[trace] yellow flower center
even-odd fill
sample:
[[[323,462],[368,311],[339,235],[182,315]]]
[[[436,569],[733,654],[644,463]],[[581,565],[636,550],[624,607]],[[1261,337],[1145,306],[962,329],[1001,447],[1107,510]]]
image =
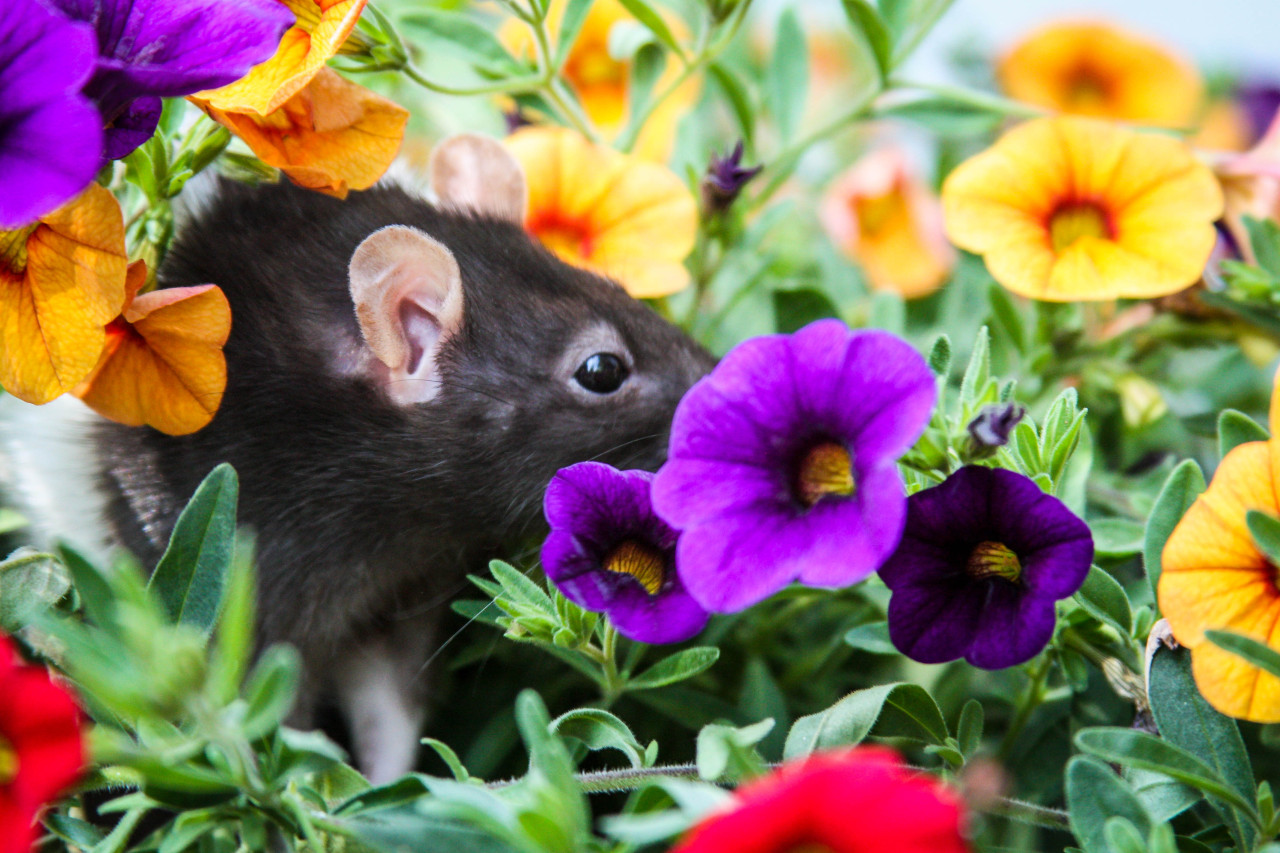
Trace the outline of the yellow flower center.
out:
[[[655,548],[632,540],[626,540],[611,551],[603,561],[603,567],[611,572],[631,575],[639,582],[649,595],[656,595],[661,589],[666,577],[666,562],[662,554]]]
[[[1015,583],[1020,579],[1022,568],[1017,555],[1002,543],[991,541],[984,541],[975,546],[966,563],[966,571],[972,578],[980,580],[999,578]]]
[[[796,475],[794,486],[794,496],[804,507],[812,507],[825,496],[847,496],[853,494],[855,486],[851,457],[847,449],[842,445],[829,441],[816,444],[801,459]]]
[[[4,268],[15,274],[22,274],[25,270],[27,263],[27,243],[29,238],[40,225],[37,223],[24,228],[8,231],[0,231],[0,267]]]
[[[18,756],[7,740],[0,736],[0,786],[7,785],[16,778],[18,769]]]
[[[608,54],[607,47],[603,44],[593,45],[576,51],[565,71],[566,76],[574,83],[584,87],[624,85],[627,75],[627,64],[615,60]]]
[[[1088,114],[1096,114],[1103,111],[1110,100],[1110,87],[1108,81],[1094,69],[1082,68],[1075,71],[1068,79],[1064,95],[1065,105],[1070,111]]]
[[[879,196],[860,198],[854,202],[859,229],[863,236],[875,236],[886,230],[891,224],[910,219],[903,194],[895,189]]]
[[[1074,203],[1060,206],[1049,217],[1048,228],[1054,254],[1060,254],[1070,247],[1078,240],[1085,237],[1092,237],[1104,239],[1113,237],[1106,214],[1098,205],[1091,203]]]

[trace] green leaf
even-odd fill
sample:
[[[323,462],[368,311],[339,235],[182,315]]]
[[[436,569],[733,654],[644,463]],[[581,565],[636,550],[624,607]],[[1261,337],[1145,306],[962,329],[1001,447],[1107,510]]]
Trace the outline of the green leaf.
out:
[[[855,32],[863,36],[870,47],[880,73],[881,78],[887,77],[893,68],[893,55],[892,36],[886,24],[874,6],[866,0],[843,0],[843,8]]]
[[[875,654],[897,654],[897,650],[890,639],[887,622],[879,621],[858,626],[851,629],[844,635],[844,642],[851,647]]]
[[[712,724],[702,727],[697,737],[696,762],[699,776],[704,780],[713,781],[724,778],[737,779],[763,769],[763,762],[753,748],[771,732],[775,725],[775,720],[767,719],[741,728],[720,724]]]
[[[986,326],[982,326],[978,332],[962,382],[960,393],[960,403],[966,407],[971,407],[985,388],[990,376],[990,335]]]
[[[1116,517],[1099,519],[1091,522],[1096,556],[1114,559],[1125,559],[1140,554],[1143,547],[1144,526],[1140,523],[1129,519]]]
[[[241,533],[236,540],[235,553],[225,595],[225,603],[216,628],[213,659],[210,674],[209,687],[216,701],[223,704],[232,700],[238,693],[253,652],[256,604],[255,574],[253,560],[254,542],[251,536]]]
[[[807,98],[809,68],[807,42],[795,8],[789,6],[780,16],[777,26],[777,36],[766,82],[769,100],[778,129],[779,135],[784,142],[792,139],[798,130]]]
[[[944,377],[948,376],[953,356],[952,346],[949,337],[945,334],[940,334],[935,340],[928,356],[928,365],[935,376]]]
[[[956,739],[962,753],[967,758],[972,757],[980,747],[983,734],[985,713],[981,702],[976,699],[970,699],[963,707],[957,726]]]
[[[620,0],[630,13],[662,42],[678,56],[684,57],[683,49],[662,17],[651,5],[643,0]]]
[[[18,512],[9,508],[0,508],[0,535],[8,534],[25,527],[29,524],[28,520]]]
[[[1169,475],[1157,498],[1147,522],[1144,540],[1144,566],[1153,597],[1155,596],[1161,571],[1161,553],[1167,540],[1182,517],[1198,495],[1205,491],[1205,482],[1203,474],[1195,460],[1188,459],[1179,464]]]
[[[555,608],[551,598],[539,585],[511,565],[500,560],[492,560],[489,565],[492,574],[499,582],[505,595],[515,601],[529,605],[550,616],[555,616]]]
[[[1131,821],[1121,817],[1113,817],[1106,820],[1104,833],[1109,848],[1116,853],[1148,853],[1146,841]]]
[[[565,737],[573,737],[585,744],[591,750],[616,749],[625,754],[634,769],[644,766],[644,750],[628,726],[616,716],[605,710],[593,708],[582,708],[562,715],[550,723],[550,729]]]
[[[563,67],[570,51],[579,34],[594,0],[568,0],[565,7],[556,36],[557,42],[556,48],[555,67],[559,68]]]
[[[1224,457],[1237,446],[1254,441],[1267,441],[1270,437],[1269,432],[1250,417],[1235,409],[1226,409],[1220,413],[1218,420],[1219,457]]]
[[[17,550],[0,564],[0,628],[12,633],[25,626],[38,614],[50,608],[66,595],[72,584],[70,573],[53,555],[25,547]]]
[[[738,130],[748,147],[753,143],[755,131],[755,109],[748,89],[732,70],[717,61],[708,67],[709,74],[716,82],[725,96],[737,122]]]
[[[115,596],[104,574],[78,552],[69,546],[63,544],[58,546],[58,553],[70,573],[85,614],[98,627],[109,630],[115,627]]]
[[[238,480],[235,470],[224,462],[212,470],[200,485],[180,515],[167,548],[150,580],[149,587],[155,592],[174,622],[194,625],[206,633],[212,629],[222,602],[223,593],[234,552],[236,510],[238,495]]]
[[[1246,522],[1254,543],[1272,565],[1280,565],[1280,520],[1263,511],[1251,509],[1246,512]]]
[[[496,71],[519,72],[522,66],[505,48],[492,27],[487,27],[464,15],[419,7],[400,15],[399,22],[408,29],[425,33],[427,37],[418,39],[426,44],[429,49],[450,52],[474,63]]]
[[[1250,663],[1275,676],[1280,677],[1280,654],[1266,644],[1250,637],[1234,632],[1222,630],[1205,630],[1205,637],[1218,646],[1244,659]]]
[[[1248,232],[1250,245],[1258,262],[1258,266],[1275,276],[1280,276],[1280,226],[1268,218],[1261,219],[1250,216],[1244,216],[1244,223]]]
[[[784,749],[784,758],[789,759],[807,755],[818,750],[861,743],[883,717],[887,718],[889,734],[909,737],[929,743],[944,745],[948,736],[947,727],[933,698],[919,685],[902,682],[854,691],[824,711],[797,719],[789,732]]]
[[[420,742],[429,747],[443,760],[456,780],[464,782],[469,779],[470,775],[465,766],[454,750],[445,743],[434,738],[424,737]]]
[[[1124,769],[1124,777],[1154,822],[1160,823],[1170,820],[1201,800],[1200,792],[1173,780],[1163,774],[1131,767]]]
[[[293,706],[301,664],[297,651],[292,646],[276,645],[265,650],[250,675],[244,694],[248,704],[243,724],[244,735],[251,740],[269,733],[281,723]]]
[[[719,659],[720,651],[717,647],[700,646],[683,650],[665,658],[627,682],[626,689],[630,691],[653,689],[688,679],[710,668]]]
[[[993,319],[1008,337],[1010,342],[1019,353],[1026,353],[1026,332],[1023,317],[1014,304],[1007,291],[999,284],[993,282],[988,285],[988,300],[991,306]]]
[[[1122,586],[1105,571],[1093,564],[1080,590],[1075,594],[1075,599],[1092,616],[1112,626],[1124,636],[1129,636],[1132,630],[1132,614],[1128,598]]]
[[[791,290],[772,290],[772,296],[776,330],[783,334],[790,334],[816,320],[826,318],[839,316],[839,309],[822,291],[810,288]]]
[[[1118,853],[1106,840],[1106,824],[1109,818],[1118,817],[1126,819],[1144,835],[1150,832],[1152,820],[1128,784],[1102,762],[1087,756],[1075,756],[1068,762],[1066,770],[1066,797],[1071,829],[1085,853]]]
[[[968,137],[985,135],[997,128],[1004,119],[1004,114],[992,110],[942,97],[925,97],[894,104],[876,111],[877,115],[907,120],[921,125],[932,130],[940,136],[951,137]],[[993,285],[990,292],[995,292],[998,287]],[[1012,306],[1006,294],[1003,298]]]

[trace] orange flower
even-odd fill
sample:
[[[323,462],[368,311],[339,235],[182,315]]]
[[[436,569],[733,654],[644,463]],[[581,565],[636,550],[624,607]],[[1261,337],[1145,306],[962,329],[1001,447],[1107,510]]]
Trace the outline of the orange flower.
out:
[[[1225,197],[1225,210],[1224,219],[1236,243],[1244,248],[1246,257],[1252,263],[1255,259],[1244,222],[1246,216],[1262,219],[1280,217],[1280,117],[1276,118],[1254,147],[1243,154],[1220,159],[1216,169]]]
[[[405,109],[325,68],[304,88],[269,115],[223,111],[198,98],[191,98],[203,111],[241,137],[261,160],[283,171],[297,184],[343,198],[350,189],[361,190],[373,185],[390,166],[402,142],[409,115]]]
[[[819,217],[829,236],[846,255],[861,265],[874,289],[895,291],[907,298],[924,296],[938,289],[955,263],[955,254],[944,235],[941,208],[937,198],[912,175],[903,153],[895,148],[883,148],[863,157],[833,183],[822,204]]]
[[[16,231],[0,232],[0,384],[10,393],[30,403],[43,404],[76,386],[95,366],[105,343],[104,325],[117,315],[125,299],[126,258],[123,217],[118,203],[109,191],[95,184],[74,200],[40,219],[36,224]]]
[[[1043,107],[1075,114],[1164,126],[1190,126],[1199,110],[1205,88],[1195,67],[1162,46],[1121,28],[1102,22],[1058,22],[1030,34],[999,61],[997,72],[1002,87],[1010,96]]]
[[[355,26],[368,0],[279,0],[298,16],[295,25],[286,31],[276,52],[272,58],[254,67],[245,77],[224,87],[197,93],[196,97],[218,110],[226,112],[250,112],[262,116],[272,113],[305,87],[338,51]]]
[[[1096,120],[1060,117],[1032,120],[1013,129],[988,150],[960,164],[945,181],[942,192],[946,232],[955,245],[983,255],[990,272],[1003,286],[1021,295],[1051,301],[1107,300],[1119,297],[1145,298],[1171,294],[1197,281],[1215,243],[1214,221],[1223,211],[1222,193],[1211,171],[1196,160],[1186,145],[1169,137],[1138,133]]]
[[[1213,628],[1241,633],[1280,649],[1280,590],[1276,585],[1277,569],[1257,548],[1246,525],[1247,510],[1258,510],[1280,517],[1280,387],[1273,390],[1270,418],[1272,439],[1238,445],[1223,458],[1208,488],[1190,507],[1164,546],[1158,592],[1159,605],[1178,642],[1192,650],[1192,672],[1201,693],[1216,709],[1234,717],[1261,722],[1280,722],[1280,680],[1204,639],[1203,631]]]
[[[231,320],[230,306],[220,289],[213,285],[158,290],[138,295],[147,275],[145,264],[136,261],[128,270],[130,301],[123,313],[107,327],[107,345],[94,371],[74,393],[97,412],[114,421],[133,426],[146,425],[172,435],[190,434],[206,425],[218,409],[226,383],[226,363],[222,349],[228,338]]]
[[[1234,152],[1242,152],[1248,149],[1254,137],[1253,126],[1247,112],[1241,104],[1229,98],[1217,98],[1210,102],[1200,119],[1198,129],[1190,141],[1194,148]]]
[[[620,282],[634,297],[656,297],[678,291],[687,285],[690,277],[681,262],[693,247],[697,226],[696,201],[686,185],[666,167],[590,143],[579,134],[566,128],[534,127],[519,130],[505,143],[525,171],[528,187],[527,230],[565,261],[609,276]]]

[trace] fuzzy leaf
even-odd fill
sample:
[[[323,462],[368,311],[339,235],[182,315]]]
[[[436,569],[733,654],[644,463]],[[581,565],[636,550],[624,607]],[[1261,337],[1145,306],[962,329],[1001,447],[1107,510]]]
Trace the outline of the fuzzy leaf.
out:
[[[1195,460],[1188,459],[1179,464],[1169,475],[1157,498],[1147,522],[1144,539],[1144,566],[1153,596],[1155,596],[1161,571],[1161,553],[1167,540],[1182,517],[1198,495],[1205,490],[1205,482],[1203,474]]]
[[[720,653],[719,648],[703,646],[686,649],[669,656],[627,682],[627,689],[632,691],[652,689],[675,683],[692,677],[708,669],[718,660]]]
[[[1151,819],[1129,785],[1104,763],[1088,756],[1075,756],[1068,762],[1066,773],[1066,796],[1071,828],[1085,853],[1119,853],[1107,843],[1105,827],[1108,820],[1115,817],[1122,817],[1138,828],[1144,835],[1149,832],[1152,824]]]
[[[1266,429],[1244,413],[1234,409],[1226,409],[1221,412],[1217,422],[1219,455],[1224,458],[1229,451],[1242,444],[1255,441],[1267,441],[1271,436]]]
[[[585,744],[590,750],[616,749],[624,753],[634,769],[644,766],[644,751],[630,729],[621,719],[605,710],[593,708],[584,708],[565,713],[550,723],[550,729],[565,737],[573,737]]]
[[[938,745],[944,744],[948,736],[946,724],[932,697],[919,685],[908,683],[897,683],[855,691],[822,712],[800,718],[793,724],[784,748],[784,758],[791,759],[824,749],[861,743],[884,716],[888,716],[894,734]]]
[[[1080,590],[1075,594],[1075,599],[1092,616],[1112,626],[1124,636],[1128,636],[1132,630],[1132,614],[1128,598],[1122,586],[1103,569],[1093,564]]]

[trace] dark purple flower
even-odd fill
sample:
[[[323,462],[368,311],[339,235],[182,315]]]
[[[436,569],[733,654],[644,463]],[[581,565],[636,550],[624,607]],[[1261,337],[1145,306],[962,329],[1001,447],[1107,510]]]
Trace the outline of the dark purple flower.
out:
[[[1008,470],[968,465],[939,485],[920,492],[909,498],[906,527],[897,550],[878,572],[892,593],[887,615],[891,641],[905,655],[923,663],[940,663],[962,657],[971,664],[986,669],[999,669],[1025,662],[1041,651],[1053,635],[1056,601],[1076,593],[1090,569],[1094,548],[1089,528],[1058,499],[1042,491],[1032,479]]]
[[[1254,140],[1260,139],[1267,131],[1280,108],[1280,87],[1275,80],[1258,80],[1245,83],[1237,87],[1235,98],[1244,110],[1249,120]]]
[[[731,153],[723,157],[713,155],[702,185],[704,205],[709,211],[722,211],[728,208],[738,196],[745,185],[763,170],[763,164],[748,168],[742,167],[742,159],[744,155],[744,143],[739,141]]]
[[[688,392],[675,411],[669,459],[654,481],[654,505],[660,515],[682,532],[677,552],[682,578],[696,600],[711,611],[734,612],[762,600],[794,580],[814,586],[837,587],[854,584],[873,572],[896,546],[905,516],[905,498],[896,459],[920,437],[936,400],[935,380],[923,358],[905,341],[881,331],[851,331],[839,320],[820,320],[790,335],[763,336],[740,344]]]
[[[590,611],[605,612],[619,632],[633,640],[654,644],[680,642],[697,634],[705,625],[709,615],[689,596],[675,567],[676,532],[654,514],[650,501],[651,472],[621,471],[603,463],[585,462],[560,470],[551,481],[545,494],[544,509],[551,531],[542,548],[543,571],[565,597]]]
[[[92,181],[100,163],[102,133],[99,115],[79,91],[93,71],[95,51],[90,28],[62,18],[34,0],[12,0],[0,16],[0,230],[25,226],[74,197]]]
[[[1026,409],[1018,404],[1010,402],[985,406],[967,426],[971,441],[970,456],[976,458],[992,455],[998,448],[1007,444],[1013,429],[1025,415]]]
[[[294,23],[294,14],[276,0],[103,0],[44,0],[72,20],[89,23],[97,34],[98,56],[95,72],[84,91],[97,105],[107,129],[107,149],[111,157],[124,156],[153,133],[159,116],[153,98],[182,96],[231,83],[274,54],[285,31]],[[135,104],[136,99],[149,99],[145,104]]]

